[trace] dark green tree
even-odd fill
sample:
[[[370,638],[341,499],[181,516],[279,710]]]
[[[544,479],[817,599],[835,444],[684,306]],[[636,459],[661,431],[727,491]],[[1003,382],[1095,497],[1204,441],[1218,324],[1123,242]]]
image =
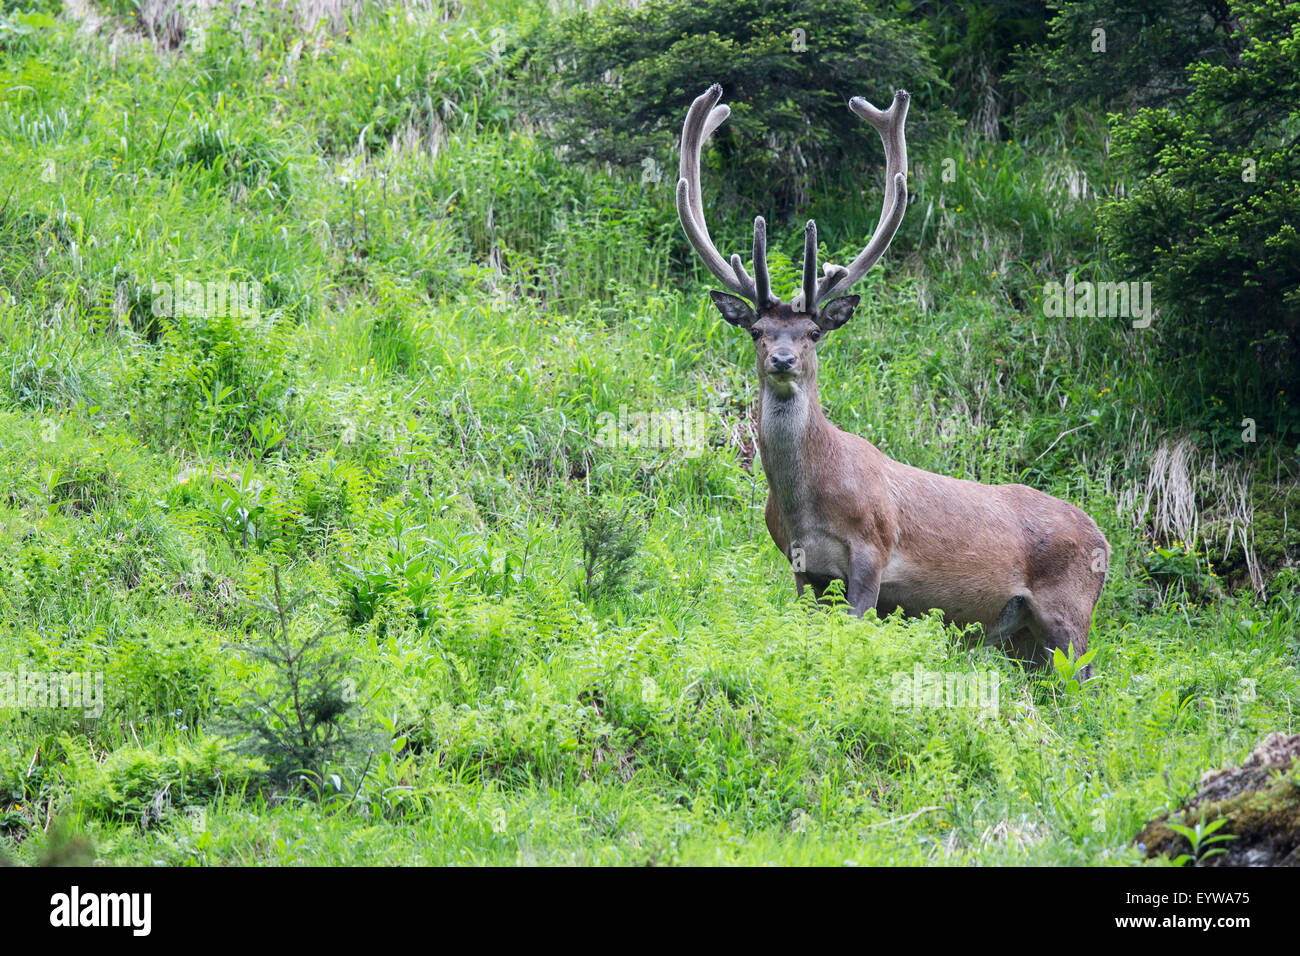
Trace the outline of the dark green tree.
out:
[[[1016,54],[1046,40],[1049,16],[1046,0],[897,0],[892,5],[898,14],[925,27],[929,33],[936,62],[950,89],[947,104],[973,129],[988,137],[1000,137],[1005,131],[1005,117],[1022,102],[1024,92],[1006,79]]]
[[[251,659],[265,665],[263,679],[251,679],[244,685],[240,699],[233,704],[228,721],[219,729],[240,740],[240,748],[264,759],[274,779],[281,783],[296,781],[318,788],[325,780],[324,768],[329,762],[343,760],[370,743],[371,751],[382,742],[373,729],[360,724],[356,682],[348,678],[351,656],[328,646],[334,630],[326,625],[303,632],[291,625],[290,616],[307,595],[286,598],[282,591],[278,566],[272,566],[273,581],[270,600],[256,605],[265,615],[262,640],[240,647]]]
[[[931,56],[923,29],[880,12],[880,4],[853,0],[652,0],[639,8],[607,7],[549,20],[530,35],[524,65],[530,77],[530,112],[540,120],[543,132],[576,160],[615,164],[633,170],[661,163],[666,180],[677,179],[672,149],[690,102],[714,81],[720,83],[733,115],[714,136],[719,171],[711,180],[723,185],[725,199],[747,211],[787,217],[812,191],[822,193],[840,186],[861,189],[868,168],[861,157],[881,155],[877,135],[846,108],[851,96],[862,96],[884,107],[897,86],[913,93],[914,109],[908,125],[908,142],[915,148],[954,125],[953,115],[941,106],[946,89]]]
[[[1031,123],[1053,122],[1067,107],[1078,104],[1099,105],[1113,109],[1163,106],[1181,101],[1193,90],[1187,70],[1194,63],[1228,64],[1238,62],[1243,40],[1237,20],[1237,4],[1221,0],[1064,0],[1049,23],[1047,39],[1022,53],[1007,78],[1026,96],[1018,115]]]
[[[1233,0],[1231,14],[1240,54],[1223,61],[1215,54],[1188,71],[1186,101],[1111,119],[1115,153],[1135,180],[1126,194],[1102,208],[1099,229],[1110,256],[1129,275],[1152,280],[1156,299],[1172,309],[1164,329],[1174,357],[1196,357],[1207,386],[1236,396],[1242,407],[1280,433],[1300,430],[1300,261],[1300,45],[1300,5],[1282,0]]]

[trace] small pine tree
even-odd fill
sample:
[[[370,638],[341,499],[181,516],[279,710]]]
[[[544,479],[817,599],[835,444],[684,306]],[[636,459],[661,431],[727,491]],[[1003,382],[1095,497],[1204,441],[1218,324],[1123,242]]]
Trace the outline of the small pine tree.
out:
[[[285,782],[297,776],[312,784],[322,781],[325,764],[358,749],[369,735],[357,722],[357,682],[347,674],[348,656],[326,646],[337,629],[325,624],[301,634],[291,624],[291,615],[307,595],[302,593],[286,600],[282,590],[278,565],[272,568],[272,598],[255,606],[269,613],[270,621],[261,642],[238,649],[271,669],[267,682],[245,686],[241,702],[236,704],[226,732],[242,739],[241,748],[265,759],[273,777]]]
[[[640,545],[644,531],[627,502],[616,508],[602,499],[589,499],[579,516],[579,527],[582,543],[584,576],[579,589],[584,601],[616,591],[625,583],[630,568],[630,562]]]

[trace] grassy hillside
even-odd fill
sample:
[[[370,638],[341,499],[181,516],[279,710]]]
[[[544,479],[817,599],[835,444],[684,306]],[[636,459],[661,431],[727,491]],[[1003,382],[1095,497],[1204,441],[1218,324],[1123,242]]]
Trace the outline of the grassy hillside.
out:
[[[1134,833],[1272,730],[1295,732],[1300,693],[1300,577],[1286,567],[1300,510],[1295,449],[1263,445],[1247,459],[1189,438],[1190,429],[1232,435],[1243,412],[1229,396],[1204,396],[1161,356],[1159,334],[1122,320],[1047,318],[1042,284],[1070,273],[1108,279],[1091,231],[1101,194],[1119,188],[1098,127],[1072,113],[1055,132],[1012,143],[959,135],[913,157],[914,199],[896,245],[864,283],[857,317],[822,346],[821,395],[831,421],[915,466],[988,482],[1022,481],[1081,505],[1106,532],[1115,554],[1092,634],[1097,678],[1077,694],[1062,673],[1030,671],[933,619],[861,619],[795,602],[789,569],[762,525],[766,481],[754,458],[752,345],[714,312],[673,210],[670,173],[577,167],[540,145],[511,92],[511,45],[534,5],[503,0],[448,10],[400,6],[310,28],[279,14],[251,14],[171,50],[115,2],[84,20],[3,13],[0,31],[0,673],[100,675],[103,707],[0,707],[0,852],[24,864],[76,850],[109,864],[580,863],[1139,863]],[[621,447],[602,440],[602,422],[636,413],[704,413],[702,446]],[[862,202],[811,208],[835,262],[858,251],[880,208],[880,169],[864,158]],[[998,697],[984,706],[930,706],[908,688],[920,674],[925,684],[973,675]],[[773,226],[773,286],[793,288],[801,228]],[[720,247],[744,248],[746,222],[712,222]],[[214,301],[227,282],[258,293],[246,312]]]

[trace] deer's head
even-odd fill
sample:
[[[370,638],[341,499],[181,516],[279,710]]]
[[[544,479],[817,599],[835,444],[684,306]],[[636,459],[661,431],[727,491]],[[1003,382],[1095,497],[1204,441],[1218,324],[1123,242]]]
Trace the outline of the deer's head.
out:
[[[860,296],[843,294],[873,266],[887,248],[901,222],[907,199],[906,184],[907,161],[904,128],[910,95],[899,89],[889,109],[880,111],[858,96],[849,101],[850,109],[871,124],[880,135],[885,146],[887,198],[874,234],[862,252],[847,267],[826,263],[818,276],[816,223],[811,220],[806,224],[802,284],[787,304],[772,294],[766,259],[766,225],[762,216],[754,219],[753,276],[746,272],[738,253],[727,262],[713,245],[704,219],[700,181],[700,152],[705,141],[730,114],[729,106],[719,105],[722,89],[716,83],[693,101],[683,127],[679,180],[675,196],[680,218],[690,241],[707,266],[731,292],[711,291],[714,303],[727,322],[750,333],[755,342],[758,371],[764,387],[785,398],[803,387],[815,382],[817,373],[816,344],[822,336],[850,320]]]

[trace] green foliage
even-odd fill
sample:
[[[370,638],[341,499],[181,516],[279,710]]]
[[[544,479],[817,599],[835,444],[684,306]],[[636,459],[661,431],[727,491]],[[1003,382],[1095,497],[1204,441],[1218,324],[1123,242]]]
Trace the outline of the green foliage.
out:
[[[268,543],[279,537],[288,518],[282,499],[274,487],[257,475],[253,465],[249,462],[237,476],[214,473],[199,488],[203,499],[197,510],[227,542],[231,547],[246,548],[253,546],[264,549]]]
[[[581,537],[583,565],[579,591],[585,600],[616,591],[624,584],[630,570],[629,562],[635,555],[644,532],[631,509],[631,503],[626,501],[616,505],[601,498],[591,498],[584,504],[578,519],[579,531]]]
[[[107,684],[114,688],[113,703],[134,722],[157,721],[163,726],[183,732],[194,727],[211,713],[217,701],[220,662],[211,641],[199,633],[183,632],[169,633],[157,639],[139,631],[124,635],[118,640],[115,654],[105,678]]]
[[[290,615],[306,595],[288,599],[283,596],[278,565],[272,565],[272,598],[259,606],[271,616],[260,641],[240,648],[252,659],[264,665],[269,673],[252,675],[232,708],[227,730],[240,739],[239,746],[264,762],[274,777],[282,781],[303,780],[316,784],[323,782],[330,759],[343,756],[360,742],[356,713],[358,681],[348,675],[348,655],[329,646],[332,629],[320,625],[303,634],[290,625]]]
[[[371,483],[365,471],[355,461],[328,455],[305,463],[295,476],[291,507],[297,510],[305,531],[326,534],[347,525],[355,514],[363,509],[368,499],[368,490]]]
[[[75,351],[62,349],[57,339],[51,342],[33,342],[20,352],[10,352],[6,355],[8,368],[8,393],[14,403],[38,411],[73,405],[86,397],[85,375],[75,357]]]
[[[194,442],[205,448],[232,443],[261,456],[275,443],[266,441],[293,415],[295,335],[289,327],[271,315],[242,316],[230,310],[223,314],[190,316],[167,321],[159,349],[141,352],[145,363],[137,374],[138,412],[153,441],[162,444],[178,441]]]
[[[174,161],[179,168],[193,167],[206,171],[212,181],[237,192],[242,197],[246,195],[254,198],[263,192],[269,198],[283,201],[291,198],[291,182],[285,156],[263,135],[255,133],[245,140],[227,128],[208,121],[200,121],[192,127],[187,140],[180,148]]]
[[[648,285],[653,288],[665,283],[666,251],[679,241],[680,226],[670,197],[656,182],[578,172],[545,144],[513,133],[507,136],[487,134],[476,139],[451,142],[420,180],[421,202],[459,238],[458,246],[478,267],[464,269],[463,279],[484,278],[483,265],[501,270],[492,307],[499,310],[503,292],[525,295],[559,310],[573,310],[594,303],[608,304],[623,287]]]
[[[1202,815],[1201,820],[1192,827],[1171,822],[1167,824],[1169,828],[1185,837],[1189,842],[1192,852],[1188,854],[1181,854],[1172,861],[1175,866],[1182,866],[1189,862],[1194,865],[1198,865],[1218,854],[1227,853],[1226,849],[1221,847],[1210,848],[1214,843],[1237,839],[1236,835],[1214,833],[1228,822],[1228,818],[1224,817],[1207,823]]]
[[[847,109],[849,98],[862,95],[883,108],[889,104],[894,88],[904,88],[930,107],[909,119],[909,141],[918,148],[951,126],[951,115],[936,107],[945,88],[924,42],[900,21],[882,14],[875,3],[834,0],[709,0],[699,3],[654,0],[633,9],[612,5],[543,22],[527,39],[527,71],[520,88],[530,107],[554,127],[553,137],[574,159],[617,164],[629,170],[653,169],[656,163],[676,168],[666,153],[691,101],[713,82],[720,83],[733,116],[716,135],[720,180],[744,206],[783,218],[825,188],[861,189],[867,176],[860,158],[879,154],[877,134]],[[665,174],[670,190],[677,177]]]
[[[218,794],[241,791],[265,770],[260,762],[231,753],[225,741],[212,737],[170,746],[119,748],[99,759],[82,742],[66,736],[59,742],[66,757],[66,781],[70,810],[95,817],[131,823],[143,829],[168,821],[188,807],[202,806]]]
[[[1096,648],[1090,649],[1076,658],[1074,646],[1070,645],[1067,653],[1058,648],[1053,649],[1052,668],[1055,686],[1060,688],[1067,696],[1076,696],[1082,692],[1081,674],[1096,656]]]
[[[1026,100],[1021,90],[1003,81],[1012,64],[1014,54],[1026,46],[1045,41],[1049,19],[1047,3],[1036,0],[898,0],[892,8],[931,33],[935,60],[948,85],[948,105],[983,135],[999,139],[1009,113]]]
[[[53,15],[58,12],[61,4],[50,0],[5,0],[0,5],[0,52],[17,54],[29,52],[38,46],[40,31],[51,29],[56,25]]]
[[[296,105],[310,111],[318,142],[323,151],[340,153],[359,148],[368,151],[383,151],[393,142],[402,147],[413,142],[437,147],[452,130],[472,133],[501,119],[494,80],[500,59],[500,44],[495,34],[466,25],[440,23],[432,16],[416,15],[396,6],[370,15],[387,19],[389,30],[363,30],[343,41],[325,36],[323,54],[306,65],[302,82],[291,93]]]
[[[0,672],[104,673],[104,713],[40,705],[0,709],[0,851],[20,863],[87,858],[113,864],[1139,864],[1132,836],[1210,770],[1239,758],[1298,708],[1297,455],[1262,429],[1252,462],[1214,453],[1258,413],[1240,390],[1203,393],[1196,362],[1168,362],[1166,329],[1043,314],[1045,278],[1112,276],[1094,229],[1101,196],[1125,194],[1100,118],[1078,110],[1030,134],[994,140],[947,129],[938,98],[975,115],[989,97],[1027,95],[998,76],[1007,51],[1036,30],[1028,4],[891,6],[875,64],[845,58],[839,77],[807,79],[823,20],[837,44],[878,20],[800,5],[808,19],[744,39],[734,16],[706,43],[671,35],[630,77],[682,76],[644,97],[661,124],[632,162],[597,167],[553,150],[509,65],[558,19],[543,4],[499,0],[453,10],[365,4],[307,34],[280,5],[223,6],[230,29],[154,41],[122,3],[112,30],[86,33],[61,17],[0,49],[0,595]],[[843,107],[848,94],[882,101],[894,83],[913,89],[912,128],[938,117],[927,143],[913,136],[911,205],[891,252],[864,281],[855,319],[821,343],[821,397],[831,420],[908,464],[985,482],[1023,482],[1079,504],[1101,524],[1115,551],[1087,653],[1045,673],[1025,672],[996,648],[971,646],[938,619],[860,619],[800,603],[764,525],[765,478],[755,456],[753,348],[712,311],[673,210],[671,144],[686,104],[723,66],[749,85],[708,159],[717,169],[749,156],[798,172],[835,261],[857,253],[880,213],[873,135]],[[781,121],[825,106],[860,139],[837,169],[801,170],[798,153],[816,159],[796,125],[772,143],[749,139],[765,91],[785,83],[792,103],[768,103]],[[623,411],[704,411],[707,439],[697,449],[626,447],[602,440],[602,415]],[[159,287],[174,280],[262,282],[261,315],[167,314]],[[251,604],[278,569],[292,587],[323,598],[284,615]],[[903,692],[911,681],[967,687],[972,676],[997,698],[978,706]],[[790,78],[720,56],[725,43],[777,43],[767,64],[800,61]],[[773,239],[773,280],[788,290],[798,270],[796,229]],[[728,252],[749,244],[748,218],[737,211],[710,221]],[[1187,448],[1185,483],[1159,470],[1157,448],[1176,441]],[[726,14],[679,3],[677,23]],[[1186,505],[1192,530],[1171,532],[1162,521]],[[795,26],[808,27],[809,55],[788,53]],[[241,732],[244,755],[209,734]],[[1263,572],[1262,593],[1231,590]],[[1082,666],[1097,678],[1073,692]]]
[[[1254,410],[1261,426],[1282,437],[1300,432],[1300,233],[1300,154],[1295,145],[1300,115],[1300,7],[1275,0],[1233,3],[1239,26],[1241,53],[1228,64],[1199,59],[1189,74],[1191,90],[1181,106],[1141,111],[1114,123],[1116,152],[1137,177],[1129,193],[1101,209],[1098,228],[1116,264],[1153,282],[1157,297],[1174,311],[1168,323],[1169,343],[1180,357],[1195,356],[1210,390],[1236,390]]]
[[[1168,546],[1153,544],[1142,562],[1145,572],[1156,582],[1167,589],[1178,589],[1183,596],[1199,599],[1210,589],[1214,587],[1214,577],[1208,553],[1199,553],[1181,541],[1174,541]]]
[[[1024,52],[1009,78],[1026,94],[1019,115],[1033,123],[1057,122],[1062,110],[1077,104],[1110,108],[1158,107],[1180,103],[1191,91],[1187,69],[1199,61],[1222,64],[1236,61],[1242,49],[1241,24],[1242,4],[1215,0],[1065,0],[1055,5],[1045,41]]]
[[[429,621],[431,599],[435,590],[450,587],[471,577],[474,571],[445,540],[426,533],[427,525],[418,522],[419,515],[413,512],[396,510],[392,512],[381,511],[372,517],[372,530],[382,533],[382,545],[360,562],[340,564],[339,580],[343,596],[343,609],[349,623],[355,626],[369,623],[385,605],[400,596],[407,600],[414,620],[422,625]],[[491,557],[485,569],[491,574]]]

